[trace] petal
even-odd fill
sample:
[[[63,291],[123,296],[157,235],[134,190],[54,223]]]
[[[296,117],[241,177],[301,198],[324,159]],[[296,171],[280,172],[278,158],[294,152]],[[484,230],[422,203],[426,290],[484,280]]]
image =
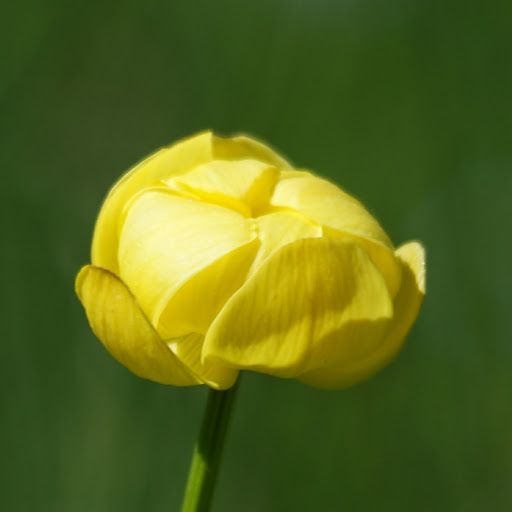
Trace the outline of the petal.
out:
[[[162,311],[158,319],[158,331],[164,339],[180,336],[192,332],[204,335],[211,324],[229,298],[242,286],[246,279],[251,266],[260,245],[259,240],[255,239],[250,242],[224,255],[182,283],[181,287],[174,293]]]
[[[411,242],[400,247],[396,252],[397,258],[402,267],[402,285],[394,301],[395,313],[392,321],[382,342],[376,350],[365,357],[348,363],[322,368],[301,376],[300,380],[307,384],[320,388],[333,389],[349,386],[370,376],[384,366],[394,357],[401,347],[409,330],[417,317],[425,292],[425,253],[423,248],[418,242]]]
[[[251,369],[283,377],[293,377],[304,372],[309,367],[310,359],[325,357],[324,345],[331,346],[331,336],[349,322],[370,322],[390,318],[392,314],[392,303],[381,275],[362,248],[348,237],[334,240],[323,238],[303,239],[284,246],[265,262],[261,267],[227,303],[208,331],[203,349],[203,361],[223,363],[234,367]]]
[[[232,160],[252,159],[261,161],[281,169],[292,169],[290,164],[272,149],[268,146],[254,139],[241,135],[229,137],[214,136],[212,140],[213,146],[213,154],[215,159]]]
[[[261,265],[265,261],[280,248],[297,240],[307,238],[318,238],[322,236],[322,228],[299,213],[291,211],[292,212],[278,212],[265,215],[254,219],[255,224],[261,244],[256,258],[251,269],[251,275],[258,270]]]
[[[134,199],[128,210],[120,237],[119,250],[120,275],[137,298],[143,310],[156,328],[160,329],[159,321],[162,312],[173,295],[191,278],[224,256],[256,239],[256,235],[252,221],[235,212],[215,205],[198,202],[179,197],[160,189],[152,189],[145,191]]]
[[[326,236],[342,237],[348,234],[356,239],[358,243],[366,249],[375,264],[382,272],[392,296],[395,295],[400,285],[400,266],[396,263],[393,246],[386,234],[371,214],[355,199],[330,182],[312,175],[305,175],[297,176],[284,174],[285,178],[276,185],[272,199],[271,204],[277,207],[291,208],[297,211],[326,228],[324,232]]]
[[[82,268],[76,279],[76,291],[85,309],[92,330],[112,355],[116,359],[138,376],[165,384],[176,385],[188,385],[201,384],[202,382],[185,368],[160,338],[143,313],[127,287],[119,278],[109,271],[89,264]]]
[[[118,220],[126,202],[135,194],[145,187],[156,185],[162,180],[171,176],[184,173],[196,166],[212,159],[212,135],[209,131],[180,142],[170,147],[162,149],[144,160],[122,177],[110,191],[104,202],[95,226],[92,248],[92,264],[107,268],[113,272],[118,273],[117,249],[118,245]]]
[[[277,181],[279,172],[275,167],[270,166],[266,163],[249,159],[235,161],[223,160],[216,160],[199,166],[182,176],[164,181],[171,187],[178,190],[182,189],[195,194],[202,200],[218,204],[235,210],[247,217],[255,216],[259,211],[268,206],[272,192]]]
[[[182,337],[174,339],[166,340],[167,345],[179,358],[186,365],[208,385],[212,388],[222,390],[230,388],[235,382],[240,371],[217,364],[203,364],[201,361],[201,354],[204,336],[196,333],[191,333]]]

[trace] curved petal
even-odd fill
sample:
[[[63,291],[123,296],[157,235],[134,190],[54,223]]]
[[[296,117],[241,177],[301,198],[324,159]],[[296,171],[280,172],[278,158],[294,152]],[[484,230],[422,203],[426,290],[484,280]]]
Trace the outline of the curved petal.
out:
[[[140,309],[135,299],[126,286],[117,276],[105,269],[89,265],[82,268],[76,279],[76,291],[85,309],[91,328],[112,356],[138,376],[165,384],[181,386],[199,384],[203,383],[185,368],[160,338]]]
[[[202,200],[218,204],[225,207],[233,209],[248,217],[254,216],[269,204],[271,194],[278,179],[279,171],[268,164],[260,161],[248,159],[234,161],[226,160],[217,160],[198,166],[184,175],[164,181],[176,190],[183,189],[187,192],[191,191]]]
[[[173,295],[192,277],[228,253],[255,240],[256,236],[252,221],[235,212],[215,205],[198,202],[179,197],[160,189],[151,189],[145,191],[137,197],[129,207],[120,237],[119,248],[120,275],[137,298],[143,310],[156,328],[159,324],[160,315]]]
[[[401,347],[409,330],[417,317],[425,292],[425,252],[422,246],[417,242],[411,242],[400,247],[396,252],[397,258],[402,267],[402,286],[394,301],[395,312],[392,322],[388,328],[382,342],[376,350],[365,357],[357,360],[334,366],[329,366],[308,373],[298,378],[303,382],[319,388],[334,389],[349,386],[370,376],[384,366],[394,357]]]
[[[395,259],[393,245],[386,234],[372,215],[355,199],[330,182],[312,175],[301,175],[288,177],[279,181],[275,188],[271,203],[274,207],[284,207],[294,209],[313,221],[326,227],[325,235],[331,237],[342,237],[348,234],[356,239],[358,243],[366,249],[375,264],[381,271],[386,281],[391,295],[395,295],[400,285],[400,268]]]
[[[170,147],[164,148],[144,160],[124,175],[109,192],[104,202],[95,226],[92,247],[92,264],[106,268],[115,273],[119,272],[117,259],[118,237],[118,220],[126,202],[135,194],[144,188],[156,185],[162,180],[185,172],[196,166],[212,159],[212,135],[209,131],[180,142]]]
[[[211,264],[199,271],[189,279],[182,283],[181,287],[174,293],[162,311],[158,319],[157,330],[163,339],[182,336],[193,331],[203,336],[226,302],[243,284],[260,245],[259,240],[255,239],[222,256]]]
[[[322,235],[322,228],[297,212],[291,211],[271,213],[254,219],[254,223],[261,243],[257,256],[251,268],[250,275],[254,274],[265,261],[280,248],[297,240],[307,238],[320,238]]]
[[[256,140],[243,135],[228,137],[214,136],[212,140],[213,146],[213,155],[215,159],[232,160],[253,159],[261,161],[281,169],[292,169],[291,165],[277,153],[267,145]]]
[[[239,373],[239,370],[216,364],[203,364],[201,361],[201,354],[204,336],[196,333],[192,333],[175,339],[166,340],[167,345],[179,358],[186,365],[208,385],[214,389],[223,390],[230,388],[235,383]]]
[[[329,357],[326,347],[330,350],[330,336],[349,322],[362,322],[385,319],[392,317],[392,303],[381,275],[362,248],[348,237],[334,240],[322,238],[303,239],[284,246],[265,262],[260,268],[227,303],[208,331],[203,348],[203,361],[207,363],[213,361],[235,367],[251,369],[283,377],[293,377],[303,373],[309,366],[311,358]]]

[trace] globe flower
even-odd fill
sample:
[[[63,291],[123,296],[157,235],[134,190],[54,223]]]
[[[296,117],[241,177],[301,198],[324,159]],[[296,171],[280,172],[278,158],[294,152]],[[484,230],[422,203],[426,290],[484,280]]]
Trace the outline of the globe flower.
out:
[[[265,145],[247,137],[223,138],[204,132],[158,152],[141,162],[114,185],[101,208],[92,241],[92,264],[82,268],[76,280],[76,289],[94,333],[116,359],[140,377],[171,385],[205,384],[215,389],[229,389],[235,382],[241,369],[301,380],[318,388],[342,388],[371,375],[395,357],[419,311],[425,290],[425,251],[417,241],[395,248],[384,231],[362,204],[330,182],[307,171],[294,169],[289,163]]]

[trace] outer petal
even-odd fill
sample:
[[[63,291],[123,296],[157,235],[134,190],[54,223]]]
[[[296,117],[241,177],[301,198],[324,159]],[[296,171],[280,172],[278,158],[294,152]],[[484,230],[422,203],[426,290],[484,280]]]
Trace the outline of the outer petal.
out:
[[[201,361],[201,353],[204,336],[195,333],[191,333],[180,338],[167,340],[166,343],[179,358],[184,363],[207,384],[212,388],[222,390],[230,388],[235,382],[239,374],[238,370],[217,364],[203,364]]]
[[[307,384],[320,388],[333,389],[349,386],[370,376],[385,365],[394,357],[401,347],[409,330],[417,317],[425,292],[425,253],[423,248],[418,242],[411,242],[400,247],[396,253],[398,260],[402,267],[402,286],[395,299],[395,312],[393,320],[382,342],[378,348],[365,357],[316,370],[301,376],[300,380]]]
[[[92,264],[107,268],[113,272],[118,273],[117,249],[118,245],[118,220],[125,203],[135,194],[144,188],[156,185],[162,180],[171,176],[182,174],[196,166],[212,159],[212,135],[209,131],[185,140],[167,148],[162,149],[144,160],[121,178],[111,190],[105,200],[97,220],[93,238],[92,251]]]
[[[392,303],[382,277],[365,252],[359,245],[348,238],[332,240],[323,238],[303,239],[283,247],[264,263],[261,267],[227,303],[208,331],[203,350],[203,361],[207,363],[213,361],[240,368],[247,368],[283,377],[293,377],[304,372],[313,353],[323,358],[329,355],[325,350],[326,346],[330,350],[331,336],[349,322],[367,322],[383,320],[392,316]]]
[[[290,173],[276,185],[271,202],[275,207],[282,207],[291,208],[301,213],[310,219],[326,227],[325,235],[336,237],[348,235],[353,237],[367,250],[376,266],[381,270],[392,296],[395,295],[400,285],[400,268],[395,259],[393,246],[386,234],[375,219],[357,200],[326,180],[310,175],[295,176]]]
[[[251,243],[256,237],[252,221],[233,211],[214,205],[188,200],[158,189],[153,189],[145,191],[134,200],[127,213],[120,239],[119,248],[120,275],[137,298],[142,308],[154,326],[159,329],[160,316],[174,294],[186,283],[197,274],[236,249]],[[164,332],[163,336],[169,336],[171,332]],[[190,331],[182,331],[178,334],[184,334]],[[179,335],[174,331],[173,336]]]
[[[123,282],[116,276],[107,270],[89,265],[82,268],[76,279],[76,291],[84,307],[93,332],[116,359],[138,376],[169,385],[187,385],[202,384],[200,380],[187,370],[160,338],[140,309],[135,299]]]

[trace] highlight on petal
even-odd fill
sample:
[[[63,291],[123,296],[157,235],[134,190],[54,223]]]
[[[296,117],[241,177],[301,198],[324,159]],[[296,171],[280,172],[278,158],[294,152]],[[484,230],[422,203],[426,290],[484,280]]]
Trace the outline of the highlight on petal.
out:
[[[173,295],[197,274],[206,269],[215,262],[237,249],[253,242],[256,238],[253,222],[236,212],[216,205],[198,202],[179,197],[163,189],[152,189],[142,192],[129,206],[120,237],[119,248],[120,276],[137,298],[143,310],[148,316],[152,324],[159,329],[160,317]],[[250,250],[248,256],[252,262],[252,256]]]
[[[157,330],[163,339],[181,336],[187,333],[194,332],[204,335],[215,318],[221,310],[227,300],[242,286],[246,279],[250,268],[260,246],[259,240],[255,239],[220,257],[215,261],[182,283],[166,304],[158,318]]]
[[[313,238],[300,240],[284,246],[265,262],[253,276],[229,300],[208,331],[203,348],[203,363],[213,362],[259,371],[282,377],[294,377],[307,371],[311,364],[325,364],[334,349],[340,358],[364,352],[373,341],[358,340],[359,345],[342,338],[337,340],[336,334],[343,331],[349,323],[385,322],[393,315],[393,305],[383,278],[364,250],[348,237],[344,239]]]
[[[255,159],[280,169],[293,169],[289,163],[276,152],[268,146],[252,138],[247,137],[243,135],[229,137],[213,136],[212,142],[213,144],[213,158],[223,160],[234,160]]]
[[[223,390],[232,387],[238,376],[239,370],[216,364],[203,364],[201,361],[202,345],[205,337],[196,333],[190,333],[190,334],[177,338],[166,340],[166,343],[169,347],[179,358],[188,367],[208,385],[214,389]]]
[[[90,265],[82,268],[76,279],[76,291],[85,309],[91,328],[112,356],[138,376],[165,384],[181,386],[199,384],[203,383],[185,367],[159,337],[141,310],[132,294],[121,280],[108,270]]]
[[[132,196],[147,187],[157,185],[160,181],[175,175],[183,174],[196,166],[212,160],[212,135],[209,131],[184,140],[170,147],[164,148],[144,160],[123,176],[110,191],[104,202],[95,226],[92,247],[92,264],[106,268],[118,274],[117,248],[118,244],[118,225],[120,214],[126,203]]]
[[[164,181],[177,191],[181,188],[188,192],[193,192],[201,200],[218,204],[235,210],[247,217],[255,216],[256,212],[269,204],[271,194],[277,181],[279,174],[277,168],[260,161],[248,159],[234,161],[226,160],[217,160],[198,166],[184,175]]]
[[[315,176],[306,174],[301,176],[288,177],[279,181],[275,188],[271,202],[272,206],[291,208],[299,212],[316,223],[325,226],[325,235],[329,237],[342,237],[349,235],[355,238],[359,244],[367,250],[375,265],[381,270],[392,296],[396,294],[400,285],[400,268],[395,259],[393,245],[374,217],[367,211],[361,203],[328,181]]]
[[[368,353],[365,357],[357,358],[351,361],[342,361],[330,366],[315,370],[298,377],[302,382],[319,388],[330,389],[336,389],[349,386],[369,377],[383,367],[392,360],[400,349],[419,312],[425,293],[425,250],[418,242],[410,242],[400,247],[396,252],[397,258],[402,267],[402,285],[394,301],[394,313],[393,320],[387,328],[382,341],[377,349]]]

